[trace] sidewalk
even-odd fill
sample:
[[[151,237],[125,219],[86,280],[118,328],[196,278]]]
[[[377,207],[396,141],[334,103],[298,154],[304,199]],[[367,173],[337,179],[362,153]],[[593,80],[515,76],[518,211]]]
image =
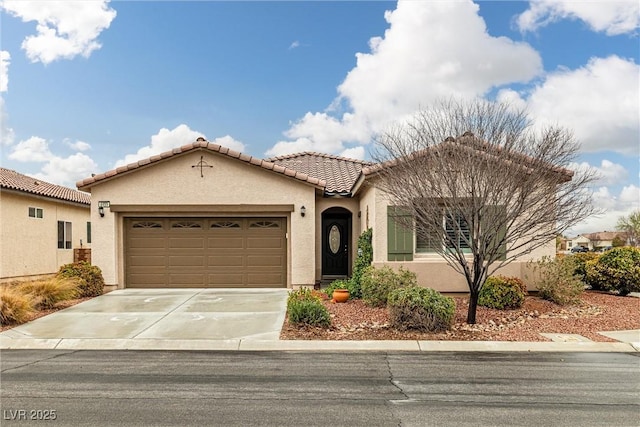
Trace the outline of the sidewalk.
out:
[[[590,341],[512,342],[466,341],[330,341],[320,340],[316,341],[294,340],[245,340],[241,339],[225,340],[192,340],[122,339],[42,339],[16,338],[3,334],[0,338],[0,350],[15,349],[95,350],[210,350],[233,351],[302,351],[306,352],[365,351],[478,352],[640,352],[640,342],[596,342]],[[626,337],[638,340],[640,330],[603,333],[615,339],[627,339]]]

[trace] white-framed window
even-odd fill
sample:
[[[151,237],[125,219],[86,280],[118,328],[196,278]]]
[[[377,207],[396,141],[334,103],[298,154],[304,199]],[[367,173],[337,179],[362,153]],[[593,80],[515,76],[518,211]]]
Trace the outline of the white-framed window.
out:
[[[469,226],[461,214],[454,212],[450,212],[444,209],[441,212],[440,222],[445,232],[446,238],[442,240],[439,235],[434,232],[425,236],[421,232],[416,238],[416,253],[434,253],[446,248],[450,250],[459,247],[464,252],[470,251],[469,242],[471,236]]]
[[[43,209],[41,208],[33,207],[29,207],[28,210],[28,216],[32,218],[36,218],[41,219],[43,218]]]
[[[58,249],[72,249],[72,223],[64,221],[57,221]]]

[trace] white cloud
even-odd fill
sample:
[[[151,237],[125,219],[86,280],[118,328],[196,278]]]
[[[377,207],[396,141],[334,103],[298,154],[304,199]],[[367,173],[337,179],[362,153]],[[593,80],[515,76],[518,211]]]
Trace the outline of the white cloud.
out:
[[[293,42],[292,42],[289,47],[289,48],[287,49],[292,50],[299,47],[301,45],[299,41],[297,40]]]
[[[181,124],[171,130],[163,128],[156,134],[152,136],[150,144],[139,149],[136,153],[127,155],[116,162],[115,167],[121,166],[162,153],[187,144],[193,143],[199,137],[205,137],[203,133],[191,129],[185,124]],[[243,152],[246,146],[241,142],[234,139],[231,136],[227,135],[223,137],[217,138],[211,142],[218,144],[237,151]]]
[[[4,146],[8,146],[13,144],[15,139],[15,133],[13,129],[8,125],[8,115],[6,111],[4,100],[2,96],[0,96],[0,147]]]
[[[472,98],[486,94],[491,88],[513,82],[526,82],[542,72],[542,62],[539,54],[527,44],[515,42],[505,37],[493,37],[488,34],[485,22],[478,14],[479,6],[470,1],[440,2],[399,1],[396,10],[384,14],[389,26],[383,37],[374,37],[369,41],[370,53],[356,53],[357,63],[338,88],[338,96],[326,112],[308,113],[284,134],[293,141],[281,141],[265,153],[269,155],[284,154],[294,148],[303,147],[309,150],[327,152],[341,152],[345,142],[368,143],[374,133],[381,130],[391,122],[407,115],[439,98],[452,96]],[[346,106],[350,111],[340,116],[340,106]]]
[[[573,70],[562,69],[548,74],[545,80],[532,91],[527,99],[520,98],[512,91],[504,91],[497,95],[499,99],[513,100],[517,103],[527,101],[529,112],[539,126],[558,124],[573,130],[584,151],[599,151],[605,149],[637,155],[639,151],[638,138],[640,127],[640,79],[640,66],[632,61],[614,55],[606,58],[593,58],[583,67]]]
[[[35,136],[33,136],[28,139],[21,141],[14,147],[8,158],[22,162],[45,162],[54,157],[53,153],[49,150],[49,142],[42,138]]]
[[[90,157],[83,153],[77,153],[65,158],[54,156],[42,167],[42,172],[34,175],[34,177],[53,183],[70,187],[75,187],[76,182],[89,176],[97,171],[98,165]]]
[[[72,142],[69,140],[64,140],[65,144],[74,150],[82,152],[83,151],[87,151],[92,148],[90,144],[83,141],[80,141]]]
[[[604,158],[601,162],[600,166],[593,166],[585,162],[578,164],[573,164],[569,166],[570,169],[575,170],[590,170],[596,173],[599,178],[597,182],[602,185],[618,185],[626,182],[629,174],[626,168],[620,164],[614,163]]]
[[[9,52],[2,50],[0,53],[0,92],[7,92],[8,88],[8,69],[10,62],[11,57]]]
[[[8,126],[8,115],[5,107],[4,98],[0,96],[0,146],[5,146],[13,144],[15,137],[13,129]],[[2,50],[0,53],[0,93],[7,92],[8,88],[8,70],[11,57],[9,52]]]
[[[60,59],[71,59],[79,55],[89,57],[93,51],[98,49],[102,46],[97,40],[101,32],[109,27],[116,15],[116,11],[108,7],[109,0],[77,1],[59,1],[55,0],[43,1],[4,0],[0,6],[8,13],[19,18],[24,22],[36,21],[36,27],[37,35],[28,35],[22,43],[22,47],[31,62],[40,62],[47,64]]]
[[[225,135],[227,136],[217,138],[211,142],[228,148],[240,152],[244,152],[246,148],[245,144],[233,138],[229,135]]]
[[[598,32],[604,32],[609,36],[627,33],[633,33],[640,25],[640,3],[636,0],[583,1],[567,0],[536,0],[530,2],[530,8],[517,17],[516,23],[521,31],[534,31],[539,28],[562,19],[579,19],[587,23],[592,30]]]
[[[365,150],[363,146],[356,146],[358,147],[354,147],[346,149],[339,154],[339,155],[343,157],[361,160],[364,159],[365,155]]]
[[[32,175],[35,177],[51,183],[72,187],[79,180],[85,178],[98,169],[97,164],[89,157],[82,153],[76,153],[65,158],[53,154],[50,149],[48,141],[40,137],[33,136],[28,139],[20,142],[14,147],[9,157],[10,159],[22,162],[33,162],[44,163],[40,173]]]
[[[618,219],[622,216],[627,216],[640,206],[640,187],[631,184],[622,188],[618,194],[612,193],[608,187],[601,187],[595,190],[593,196],[593,202],[596,207],[604,210],[603,214],[592,217],[578,224],[566,233],[569,236],[600,231],[614,231]]]

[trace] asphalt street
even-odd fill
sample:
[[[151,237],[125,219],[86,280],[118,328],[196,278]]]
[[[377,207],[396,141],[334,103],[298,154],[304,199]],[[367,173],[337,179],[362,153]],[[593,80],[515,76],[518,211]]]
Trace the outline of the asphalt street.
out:
[[[220,352],[3,350],[0,354],[0,425],[115,426],[517,426],[640,426],[640,356],[636,353],[474,353],[360,352],[332,353],[316,352]]]

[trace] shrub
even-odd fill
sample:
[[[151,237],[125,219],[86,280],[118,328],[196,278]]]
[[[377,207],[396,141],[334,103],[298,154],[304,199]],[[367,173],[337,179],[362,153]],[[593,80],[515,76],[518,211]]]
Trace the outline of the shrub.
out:
[[[530,264],[536,278],[535,286],[537,287],[540,297],[561,305],[577,303],[584,290],[584,285],[579,276],[575,274],[576,269],[575,262],[572,257],[558,258],[553,259],[548,257],[544,257],[541,260]]]
[[[14,323],[20,324],[28,320],[31,314],[35,311],[34,309],[33,302],[29,295],[27,295],[19,291],[16,287],[4,285],[6,286],[0,286],[0,324],[4,325]]]
[[[594,289],[614,290],[619,292],[620,295],[626,295],[631,292],[640,292],[640,248],[628,247],[618,247],[610,250],[605,253],[596,260],[591,261],[587,263],[586,272],[586,279],[588,284]]]
[[[351,298],[361,298],[361,280],[364,272],[371,264],[373,258],[372,239],[372,229],[368,228],[359,236],[357,246],[357,256],[354,262],[352,276],[349,281],[350,283],[349,289]]]
[[[397,272],[386,266],[379,268],[371,266],[363,272],[362,279],[362,299],[368,305],[376,307],[386,306],[389,293],[398,288],[417,285],[417,279],[415,273],[402,268]]]
[[[328,311],[321,301],[321,297],[310,290],[305,288],[290,292],[287,302],[287,309],[289,322],[293,324],[303,324],[315,326],[327,327],[331,324],[330,316]]]
[[[515,277],[495,276],[490,276],[480,290],[478,301],[478,305],[501,310],[508,309],[515,309],[521,307],[524,303],[526,292],[526,285],[519,279]]]
[[[575,267],[574,274],[578,276],[585,284],[587,283],[586,276],[586,267],[587,263],[593,260],[597,260],[599,258],[599,254],[592,252],[585,252],[581,253],[576,253],[568,256],[567,258],[573,262]]]
[[[104,280],[100,268],[92,265],[90,263],[82,261],[82,262],[63,265],[58,272],[58,277],[65,278],[79,278],[80,280],[78,287],[79,290],[78,297],[95,297],[103,294],[104,290]]]
[[[415,286],[409,286],[391,291],[388,298],[388,303],[391,327],[401,330],[414,329],[423,331],[434,332],[449,329],[453,322],[455,314],[455,302],[453,298],[447,297],[432,289]]]
[[[80,279],[76,278],[70,278],[56,277],[51,279],[28,282],[19,283],[16,287],[17,291],[22,293],[30,297],[33,303],[36,308],[47,309],[51,308],[58,302],[75,298],[79,291],[79,285]]]

